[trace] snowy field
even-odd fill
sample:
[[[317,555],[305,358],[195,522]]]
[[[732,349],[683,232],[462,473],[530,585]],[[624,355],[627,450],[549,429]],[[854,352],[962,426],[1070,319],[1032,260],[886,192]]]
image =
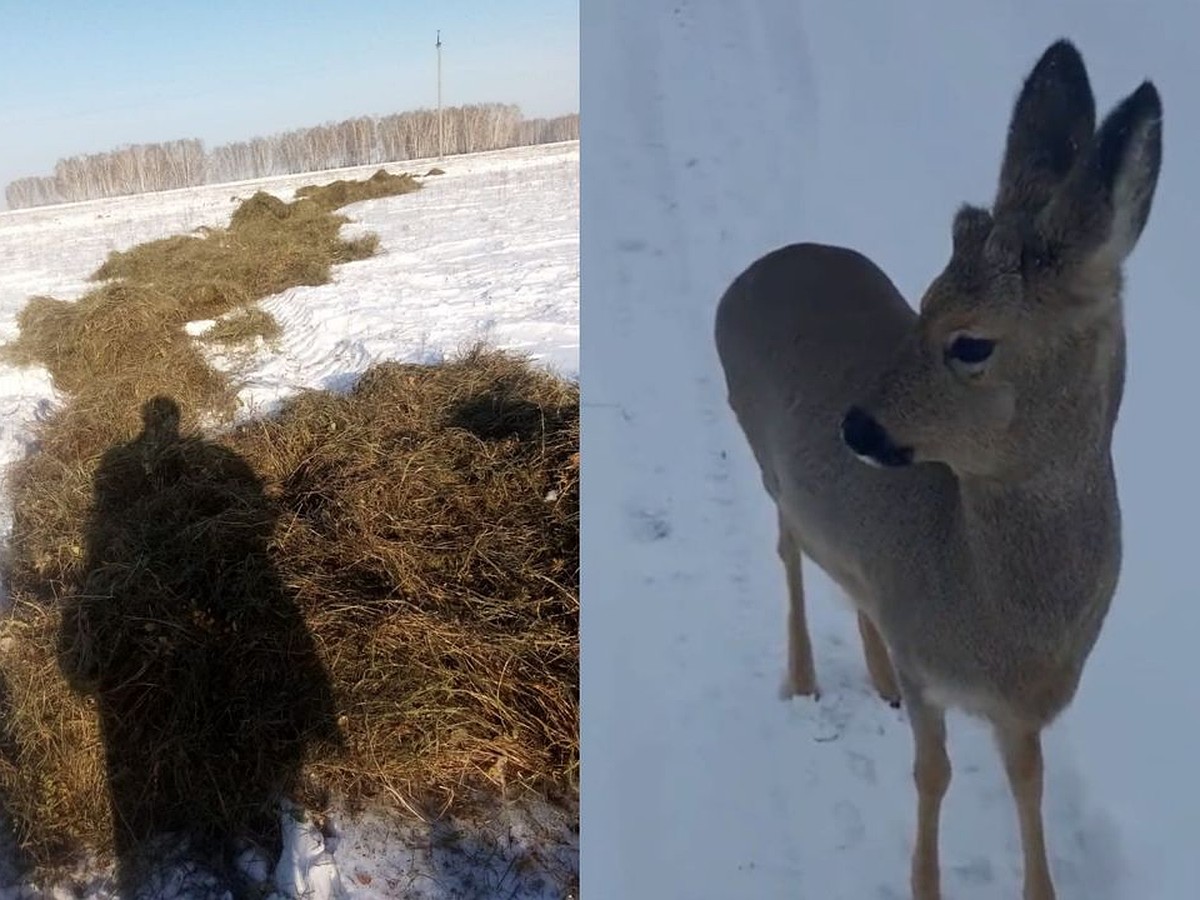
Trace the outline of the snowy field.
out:
[[[446,174],[425,179],[425,189],[411,194],[362,202],[340,210],[352,220],[341,233],[348,238],[370,230],[380,236],[380,252],[373,258],[335,267],[329,285],[294,288],[262,302],[284,328],[279,342],[255,349],[245,364],[242,416],[268,413],[283,398],[303,387],[345,389],[370,365],[386,359],[429,363],[480,341],[525,354],[566,377],[579,378],[579,143],[569,143],[389,165],[388,171],[423,174],[436,163]],[[335,821],[332,834],[284,816],[288,840],[282,860],[246,859],[246,867],[278,887],[278,897],[363,898],[561,900],[576,865],[577,843],[568,820],[553,810],[529,807],[501,811],[491,821],[403,824],[377,816]],[[20,211],[0,212],[0,341],[16,336],[15,316],[31,295],[76,299],[93,286],[85,280],[112,251],[206,226],[224,225],[238,202],[261,188],[290,201],[295,187],[372,175],[373,166]],[[0,467],[22,456],[29,442],[31,425],[56,397],[48,376],[42,369],[17,369],[0,364]],[[223,896],[219,889],[201,887],[206,877],[171,869],[157,897]],[[107,872],[84,871],[59,895],[105,897]],[[32,888],[10,883],[1,896],[43,896]],[[0,529],[7,535],[10,511],[0,506]]]
[[[1027,71],[1054,38],[1069,36],[1084,54],[1102,113],[1149,76],[1157,83],[1165,106],[1163,170],[1150,223],[1125,270],[1130,372],[1115,446],[1124,520],[1125,560],[1118,593],[1074,704],[1046,735],[1045,828],[1060,900],[1187,900],[1200,882],[1200,808],[1191,785],[1200,745],[1194,660],[1200,613],[1191,567],[1200,479],[1180,454],[1200,432],[1187,389],[1200,313],[1191,284],[1200,182],[1194,170],[1200,115],[1191,97],[1200,78],[1200,7],[1182,2],[1138,6],[1118,2],[825,4],[775,0],[651,5],[616,0],[583,5],[585,415],[583,554],[583,882],[589,900],[905,899],[915,816],[911,738],[904,711],[887,708],[870,689],[852,613],[817,570],[805,571],[821,699],[778,700],[785,650],[783,572],[775,553],[775,515],[747,446],[729,411],[711,332],[716,302],[732,278],[762,253],[801,240],[848,244],[874,258],[913,304],[949,257],[951,216],[963,201],[990,202],[1012,103]],[[943,889],[948,900],[1010,900],[1022,892],[1016,816],[1000,760],[983,725],[951,714],[949,748],[954,771],[942,818]]]

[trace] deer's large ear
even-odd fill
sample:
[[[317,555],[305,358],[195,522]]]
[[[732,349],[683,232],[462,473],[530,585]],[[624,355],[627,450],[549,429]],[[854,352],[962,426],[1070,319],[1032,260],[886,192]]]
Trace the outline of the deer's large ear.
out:
[[[1039,221],[1039,231],[1064,250],[1069,261],[1113,267],[1120,266],[1136,244],[1147,222],[1158,180],[1162,155],[1162,103],[1156,87],[1146,80],[1109,114],[1066,182],[1060,187]]]
[[[1095,128],[1095,103],[1082,57],[1072,43],[1064,39],[1053,43],[1043,54],[1027,78],[1015,104],[1009,128],[994,210],[998,213],[1018,212],[1033,216],[1042,209],[1071,170],[1082,150],[1087,147]]]

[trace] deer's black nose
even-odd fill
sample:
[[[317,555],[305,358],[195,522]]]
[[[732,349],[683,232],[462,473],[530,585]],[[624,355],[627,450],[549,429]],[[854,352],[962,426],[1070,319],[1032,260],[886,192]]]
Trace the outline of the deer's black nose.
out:
[[[896,446],[886,430],[868,413],[854,405],[846,413],[841,424],[841,432],[844,443],[859,457],[867,462],[886,467],[901,467],[912,463],[912,449]]]

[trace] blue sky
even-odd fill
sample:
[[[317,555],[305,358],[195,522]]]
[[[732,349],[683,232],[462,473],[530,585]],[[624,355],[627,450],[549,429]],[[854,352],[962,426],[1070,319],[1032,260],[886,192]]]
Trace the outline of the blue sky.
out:
[[[383,114],[436,105],[435,30],[443,30],[443,100],[446,105],[490,101],[518,103],[528,117],[578,112],[579,0],[432,0],[409,2],[247,0],[232,2],[118,0],[104,4],[79,0],[0,0],[0,189],[16,176],[49,174],[57,158],[84,152],[98,152],[123,144],[198,136],[210,145],[363,114]]]

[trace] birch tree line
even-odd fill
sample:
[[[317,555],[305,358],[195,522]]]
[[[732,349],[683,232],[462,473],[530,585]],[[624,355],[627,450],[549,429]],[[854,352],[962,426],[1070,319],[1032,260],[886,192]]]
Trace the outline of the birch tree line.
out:
[[[81,155],[58,160],[51,176],[18,178],[9,184],[5,192],[8,208],[13,209],[297,173],[432,157],[438,154],[438,122],[436,110],[425,109],[378,117],[362,117],[218,146],[207,152],[198,138],[127,146],[108,152]],[[476,104],[442,109],[444,152],[449,155],[579,139],[579,114],[551,118],[525,119],[514,104]]]

